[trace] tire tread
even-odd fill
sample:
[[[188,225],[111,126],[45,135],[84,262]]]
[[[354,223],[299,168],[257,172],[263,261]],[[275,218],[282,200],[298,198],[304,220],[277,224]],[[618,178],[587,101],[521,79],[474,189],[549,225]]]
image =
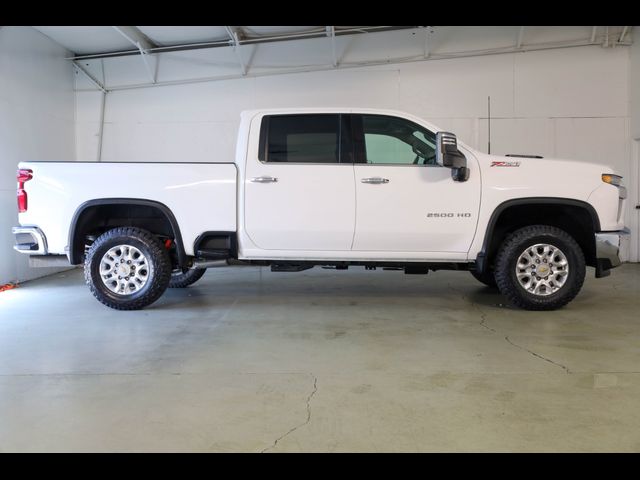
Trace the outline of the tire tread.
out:
[[[206,270],[205,268],[198,268],[196,269],[191,269],[186,272],[176,276],[172,275],[169,284],[169,288],[185,288],[191,285],[199,280],[205,274]]]
[[[532,225],[520,229],[508,235],[501,246],[496,257],[495,277],[496,283],[501,293],[515,306],[528,310],[540,311],[557,309],[567,304],[575,298],[583,286],[585,275],[585,259],[582,250],[575,240],[566,232],[556,227],[544,225]],[[573,276],[576,280],[565,286],[564,294],[556,297],[552,300],[534,300],[525,296],[519,292],[520,287],[511,283],[509,263],[513,256],[521,253],[515,249],[521,247],[521,243],[530,238],[544,235],[558,237],[572,248],[574,254],[578,257],[578,263],[570,266],[576,272]]]
[[[160,240],[149,231],[134,227],[117,227],[99,236],[91,246],[85,259],[84,268],[85,281],[94,297],[103,304],[113,309],[120,310],[139,310],[155,302],[164,292],[168,286],[172,270],[170,257],[166,249]],[[146,244],[155,262],[154,276],[152,285],[143,295],[125,303],[116,301],[105,295],[94,285],[91,272],[91,265],[96,250],[104,244],[116,237],[129,237],[134,238]]]

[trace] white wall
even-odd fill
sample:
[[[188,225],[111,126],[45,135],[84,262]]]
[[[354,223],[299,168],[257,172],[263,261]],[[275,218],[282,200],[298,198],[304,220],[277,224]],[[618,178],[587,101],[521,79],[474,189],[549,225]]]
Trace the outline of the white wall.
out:
[[[0,284],[31,279],[57,271],[56,269],[29,269],[26,257],[12,250],[14,240],[10,230],[12,225],[17,225],[16,185],[16,170],[18,162],[30,160],[71,160],[75,158],[75,146],[73,73],[64,59],[68,52],[31,27],[6,27],[0,27]]]
[[[454,129],[467,143],[486,151],[487,95],[492,97],[492,145],[495,153],[514,151],[569,156],[598,161],[604,155],[624,169],[628,166],[629,111],[628,82],[629,48],[609,49],[592,46],[563,49],[400,64],[394,65],[216,81],[205,83],[114,91],[107,94],[103,151],[103,160],[120,161],[136,159],[162,161],[228,161],[232,154],[240,111],[247,108],[293,106],[343,105],[399,108],[427,118],[444,127]],[[98,140],[100,93],[81,91],[77,93],[77,146],[79,159],[95,159]],[[132,77],[134,57],[127,57],[127,64],[110,64],[107,77],[115,82],[121,68]],[[168,77],[176,77],[163,60],[161,72]]]

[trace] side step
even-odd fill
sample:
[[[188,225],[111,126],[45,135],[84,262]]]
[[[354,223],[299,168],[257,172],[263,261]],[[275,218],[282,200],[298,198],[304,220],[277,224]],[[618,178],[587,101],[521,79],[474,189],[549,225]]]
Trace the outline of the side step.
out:
[[[230,254],[229,250],[225,249],[199,249],[196,253],[198,258],[210,260],[218,260],[230,258]]]
[[[271,264],[271,272],[298,272],[310,269],[314,267],[314,265],[304,264],[292,264],[287,263],[283,264]]]

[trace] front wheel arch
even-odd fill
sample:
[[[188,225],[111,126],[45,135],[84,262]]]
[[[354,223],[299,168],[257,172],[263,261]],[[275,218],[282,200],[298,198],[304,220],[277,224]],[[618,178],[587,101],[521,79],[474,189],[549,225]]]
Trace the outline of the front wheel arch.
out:
[[[476,258],[476,269],[480,272],[493,267],[499,247],[507,236],[518,229],[533,225],[547,225],[562,229],[572,236],[580,246],[584,254],[587,266],[596,267],[595,233],[600,231],[600,222],[597,213],[592,205],[586,202],[574,199],[554,197],[527,197],[508,200],[498,205],[494,210],[490,218],[485,231],[482,247]]]

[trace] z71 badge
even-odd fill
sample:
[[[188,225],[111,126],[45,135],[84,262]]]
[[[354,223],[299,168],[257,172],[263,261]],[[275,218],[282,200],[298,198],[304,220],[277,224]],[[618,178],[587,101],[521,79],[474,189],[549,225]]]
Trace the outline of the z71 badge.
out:
[[[521,162],[517,161],[492,161],[491,165],[489,166],[494,167],[519,167]]]

